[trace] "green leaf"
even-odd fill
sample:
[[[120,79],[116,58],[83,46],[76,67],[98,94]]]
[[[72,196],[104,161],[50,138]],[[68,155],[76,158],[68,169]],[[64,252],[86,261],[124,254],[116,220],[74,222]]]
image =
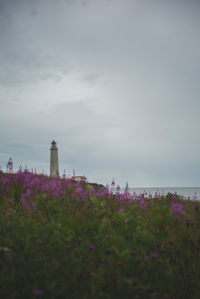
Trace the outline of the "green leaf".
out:
[[[110,295],[106,293],[101,291],[101,292],[98,293],[97,298],[98,299],[110,299]],[[86,298],[88,298],[87,296]]]
[[[120,252],[118,248],[116,246],[112,246],[112,250],[116,253],[117,256],[120,256]]]
[[[90,197],[90,201],[97,207],[101,207],[101,202],[98,198],[94,197]]]
[[[121,253],[120,255],[121,259],[124,259],[125,257],[130,255],[130,250],[128,249],[124,249]]]
[[[125,248],[127,243],[126,242],[126,241],[123,237],[119,236],[113,236],[111,239],[112,245],[117,247],[119,250],[123,250]]]
[[[169,233],[167,232],[169,231],[160,231],[156,233],[156,237],[157,243],[161,243],[167,238]]]
[[[154,246],[156,244],[156,240],[154,235],[151,232],[147,231],[141,231],[137,238],[140,243],[142,243],[142,245],[148,247],[148,248]]]

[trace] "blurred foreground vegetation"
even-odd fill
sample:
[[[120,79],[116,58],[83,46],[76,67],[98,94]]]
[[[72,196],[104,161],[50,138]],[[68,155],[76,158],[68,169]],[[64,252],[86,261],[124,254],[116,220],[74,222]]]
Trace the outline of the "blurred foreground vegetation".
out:
[[[174,194],[169,194],[165,196],[156,196],[132,195],[128,192],[113,194],[107,189],[103,188],[97,191],[89,184],[82,182],[78,183],[65,178],[52,178],[27,172],[19,172],[15,174],[11,174],[0,172],[0,298],[4,299],[21,298],[33,298],[104,299],[115,299],[120,298],[151,299],[185,299],[200,299],[200,205],[198,201],[187,200]]]

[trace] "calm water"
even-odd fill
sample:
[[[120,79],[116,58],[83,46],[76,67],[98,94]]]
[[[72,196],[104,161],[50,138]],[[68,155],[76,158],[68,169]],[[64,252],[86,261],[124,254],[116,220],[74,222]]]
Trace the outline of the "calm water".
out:
[[[131,194],[134,192],[137,194],[145,193],[146,195],[150,194],[154,195],[156,193],[161,195],[165,195],[168,193],[176,193],[179,195],[181,195],[187,198],[190,197],[190,199],[196,199],[200,200],[200,187],[145,187],[141,188],[129,188],[128,190]],[[120,192],[121,193],[123,193],[125,189],[121,187]]]

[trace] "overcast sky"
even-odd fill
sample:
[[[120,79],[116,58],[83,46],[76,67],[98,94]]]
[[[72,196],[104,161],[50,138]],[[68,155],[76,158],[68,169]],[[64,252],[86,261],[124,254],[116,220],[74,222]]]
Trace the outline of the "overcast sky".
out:
[[[50,142],[55,139],[58,144],[59,152],[60,174],[65,170],[71,176],[74,168],[77,175],[86,175],[89,181],[110,184],[113,178],[123,188],[128,181],[130,187],[200,186],[200,0],[37,0],[0,0],[0,164],[4,171],[8,160],[11,156],[16,170],[22,165],[49,173]]]

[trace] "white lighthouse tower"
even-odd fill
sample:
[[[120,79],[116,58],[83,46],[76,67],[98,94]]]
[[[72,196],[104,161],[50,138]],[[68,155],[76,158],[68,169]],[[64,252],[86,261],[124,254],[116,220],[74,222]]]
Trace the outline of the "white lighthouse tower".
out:
[[[56,142],[53,140],[51,144],[50,153],[50,175],[53,177],[55,177],[59,175],[59,171],[58,158],[58,150]]]

